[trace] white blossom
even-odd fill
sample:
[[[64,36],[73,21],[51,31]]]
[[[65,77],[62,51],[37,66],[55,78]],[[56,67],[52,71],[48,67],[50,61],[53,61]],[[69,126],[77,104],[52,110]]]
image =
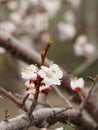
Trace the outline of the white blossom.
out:
[[[74,9],[75,7],[75,9],[79,7],[80,6],[81,0],[68,0],[71,4]]]
[[[59,9],[60,9],[61,5],[61,0],[42,0],[43,5],[48,13],[48,14],[50,17],[50,18],[54,17]]]
[[[37,73],[39,74],[42,79],[43,77],[43,83],[44,83],[50,86],[51,85],[60,85],[61,83],[60,79],[63,77],[63,73],[60,69],[58,65],[54,64],[49,67],[50,68],[43,66],[41,66],[41,70]]]
[[[48,41],[46,40],[50,38],[50,34],[47,32],[46,32],[42,34],[41,39],[44,43],[48,43],[45,41]]]
[[[80,35],[76,40],[76,41],[73,47],[74,49],[75,55],[78,56],[83,56],[84,55],[83,48],[83,47],[88,41],[87,37],[84,35]]]
[[[82,78],[78,78],[74,77],[76,78],[71,79],[70,83],[71,89],[77,92],[81,90],[84,86],[84,79]]]
[[[58,127],[60,128],[56,128],[55,130],[64,130],[64,128],[62,127]]]
[[[36,33],[36,36],[39,32],[43,31],[46,31],[48,29],[49,25],[49,21],[48,16],[46,12],[40,12],[38,13],[33,15],[33,18],[32,15],[27,16],[25,20],[24,22],[23,20],[23,25],[30,28],[31,30],[32,28],[32,32],[33,32],[35,36]]]
[[[9,33],[13,33],[16,29],[16,26],[13,22],[7,21],[3,22],[0,23],[0,27]]]
[[[74,47],[75,55],[78,56],[84,56],[85,58],[89,58],[93,56],[94,53],[95,55],[96,50],[94,45],[92,43],[88,42],[88,40],[86,36],[84,35],[79,36],[76,40],[76,42],[73,47]]]
[[[63,77],[63,73],[60,68],[57,64],[52,64],[54,65],[51,65],[49,70],[51,74],[55,77],[60,79],[61,78]]]
[[[35,31],[40,32],[47,29],[48,27],[48,15],[45,13],[37,13],[34,19],[35,19],[34,23]]]
[[[32,87],[36,86],[34,85],[34,81],[32,80],[28,80],[25,82],[25,86],[29,88]]]
[[[11,1],[7,2],[7,5],[10,10],[12,10],[12,11],[17,9],[18,7],[18,2],[14,1]]]
[[[22,14],[24,14],[26,10],[27,10],[29,5],[30,5],[28,1],[26,0],[23,0],[19,1],[19,10],[18,11]]]
[[[34,83],[30,83],[29,79],[28,81],[25,82],[26,89],[26,93],[29,94],[35,94],[36,90],[35,88],[35,84]]]
[[[32,79],[33,80],[37,80],[37,74],[38,70],[37,66],[33,65],[31,65],[29,66],[24,69],[23,70],[21,74],[23,79],[27,79],[28,80]]]
[[[17,24],[21,24],[22,20],[22,17],[20,13],[16,12],[12,12],[9,17],[10,17],[10,19],[13,23]]]
[[[51,88],[49,85],[43,84],[45,85],[41,85],[40,88],[40,92],[48,92],[52,89]]]
[[[43,128],[40,130],[49,130],[47,128]]]
[[[64,13],[63,19],[68,23],[73,23],[74,25],[75,21],[75,15],[73,11],[72,10],[68,10],[68,11]]]
[[[0,47],[0,54],[4,54],[6,51],[3,47]]]
[[[86,35],[81,35],[77,37],[76,42],[76,43],[83,44],[88,42],[88,39]]]
[[[83,50],[85,57],[89,58],[90,57],[96,52],[95,46],[91,43],[89,43],[85,44],[85,46],[83,48]]]
[[[57,27],[58,27],[59,35],[59,36],[61,40],[65,40],[72,39],[76,34],[76,29],[74,25],[70,23],[71,24],[68,23],[60,22]]]
[[[30,100],[34,99],[34,94],[29,94],[28,99]],[[28,105],[27,108],[29,105],[30,104],[31,107],[31,100],[30,103],[26,105]]]

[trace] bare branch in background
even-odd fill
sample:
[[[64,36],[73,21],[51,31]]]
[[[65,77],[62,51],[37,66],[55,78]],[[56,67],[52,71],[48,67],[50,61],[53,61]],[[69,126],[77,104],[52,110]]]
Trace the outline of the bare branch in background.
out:
[[[93,56],[94,57],[88,60],[90,61],[87,60],[78,67],[73,71],[73,74],[78,75],[84,71],[94,63],[98,58],[98,54],[97,54]]]
[[[0,87],[0,93],[2,93],[4,95],[16,104],[18,107],[26,112],[28,111],[26,107],[23,103],[24,102],[22,102],[15,97],[12,93],[5,90],[4,88]]]
[[[89,78],[92,82],[90,89],[86,97],[82,102],[80,106],[80,115],[85,107],[87,101],[91,95],[97,83],[97,80],[98,76],[97,76],[93,78],[92,77],[90,78],[89,76]]]
[[[56,86],[52,86],[57,93],[63,101],[64,101],[68,108],[72,108],[72,104],[71,103],[62,93]]]

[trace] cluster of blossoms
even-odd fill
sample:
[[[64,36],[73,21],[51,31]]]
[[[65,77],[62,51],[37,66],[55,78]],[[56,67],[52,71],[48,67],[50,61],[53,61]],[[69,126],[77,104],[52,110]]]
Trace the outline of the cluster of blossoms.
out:
[[[40,84],[40,92],[45,92],[43,93],[48,92],[51,90],[51,85],[60,85],[61,83],[61,78],[63,77],[63,73],[57,64],[52,64],[50,67],[42,66],[41,67],[39,70],[38,67],[35,65],[31,65],[24,69],[22,73],[20,74],[22,74],[22,78],[26,80],[25,84],[26,88],[26,93],[32,95],[36,93],[36,86],[39,80],[41,81]]]
[[[25,35],[23,34],[26,34],[26,38],[25,39],[30,40],[28,41],[32,40],[31,44],[33,42],[36,47],[35,40],[39,43],[40,39],[42,42],[43,43],[45,43],[46,39],[47,39],[50,37],[51,33],[49,27],[50,29],[50,23],[51,19],[54,19],[57,14],[63,6],[64,2],[64,0],[27,0],[15,1],[11,0],[13,1],[7,1],[6,7],[8,11],[7,17],[6,20],[2,18],[2,19],[0,22],[0,27],[9,33],[13,34],[16,36],[21,40],[21,37]],[[65,4],[66,6],[66,1],[72,6],[69,6],[72,8],[67,11],[65,9],[64,17],[62,14],[63,22],[62,19],[58,22],[55,24],[58,26],[56,26],[59,32],[58,34],[60,39],[62,40],[71,39],[75,36],[77,31],[76,30],[74,22],[75,22],[75,14],[73,10],[79,7],[80,3],[81,0],[70,0],[65,0]],[[20,34],[22,35],[17,35]],[[32,38],[31,36],[32,34]]]
[[[70,84],[72,90],[78,93],[78,92],[82,91],[81,90],[84,86],[84,79],[83,78],[79,78],[75,77],[76,78],[71,79]]]
[[[76,56],[83,56],[88,59],[90,58],[95,54],[96,50],[95,46],[91,43],[90,43],[85,35],[80,35],[76,40],[75,44],[74,45],[74,49]]]
[[[72,39],[74,36],[75,38],[76,33],[75,20],[76,19],[75,16],[74,12],[70,10],[69,10],[65,12],[63,17],[63,21],[62,22],[60,21],[57,26],[59,32],[59,36],[62,41]]]
[[[62,5],[62,1],[60,0],[40,0],[23,0],[19,1],[8,1],[6,6],[9,13],[8,14],[8,18],[5,20],[0,21],[0,27],[9,33],[17,35],[19,33],[21,33],[21,36],[19,34],[18,37],[21,37],[25,32],[30,40],[31,39],[30,34],[33,34],[32,41],[33,41],[39,37],[40,39],[40,32],[41,34],[41,39],[42,41],[46,41],[46,39],[50,37],[50,35],[48,31],[49,27],[49,20],[55,17],[55,16],[61,7]],[[37,38],[36,37],[37,35]]]

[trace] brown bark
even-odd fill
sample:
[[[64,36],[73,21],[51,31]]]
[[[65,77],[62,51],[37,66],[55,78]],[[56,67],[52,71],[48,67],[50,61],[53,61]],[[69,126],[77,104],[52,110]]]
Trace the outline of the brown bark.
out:
[[[46,126],[47,124],[47,128],[48,127],[56,123],[57,122],[61,122],[65,124],[70,123],[77,127],[78,130],[95,130],[96,127],[90,122],[86,120],[88,119],[81,117],[83,116],[79,116],[79,112],[77,110],[73,109],[65,110],[65,108],[40,108],[36,110],[35,110],[33,114],[34,118],[31,123],[30,121],[29,123],[28,116],[26,114],[20,115],[16,117],[11,119],[6,122],[4,121],[0,122],[0,129],[3,130],[25,130],[26,128],[34,125],[39,128],[43,128],[45,124]]]

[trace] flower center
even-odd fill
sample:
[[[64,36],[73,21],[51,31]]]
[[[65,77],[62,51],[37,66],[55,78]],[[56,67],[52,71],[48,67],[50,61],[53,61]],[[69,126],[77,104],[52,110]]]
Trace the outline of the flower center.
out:
[[[49,79],[50,78],[53,76],[49,73],[46,73],[46,75]]]
[[[52,70],[52,73],[55,74],[57,72],[54,70]]]

